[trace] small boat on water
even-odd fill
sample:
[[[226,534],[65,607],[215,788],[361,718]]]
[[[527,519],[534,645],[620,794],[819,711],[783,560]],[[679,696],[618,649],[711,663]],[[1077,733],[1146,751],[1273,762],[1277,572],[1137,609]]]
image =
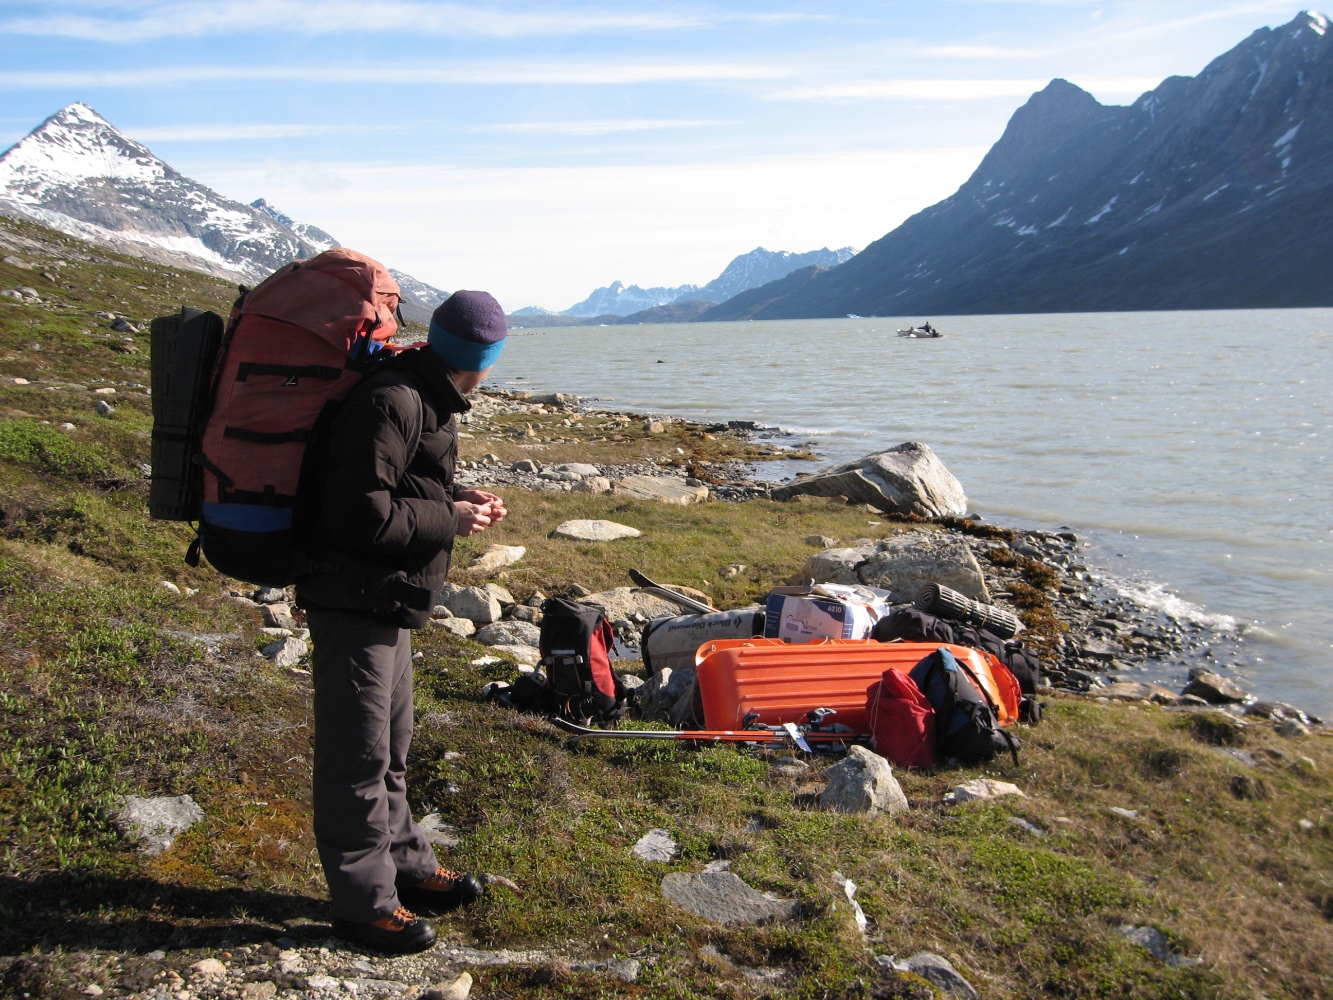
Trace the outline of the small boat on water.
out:
[[[915,326],[904,329],[900,327],[897,331],[898,336],[911,338],[924,339],[937,339],[943,336],[942,333],[935,328],[928,321],[920,326]]]

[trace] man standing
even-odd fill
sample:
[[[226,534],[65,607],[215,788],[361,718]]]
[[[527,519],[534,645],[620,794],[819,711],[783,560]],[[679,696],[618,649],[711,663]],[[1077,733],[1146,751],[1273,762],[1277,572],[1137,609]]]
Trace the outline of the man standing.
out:
[[[500,353],[508,330],[502,308],[487,292],[456,291],[433,313],[427,344],[386,361],[345,400],[320,447],[311,493],[311,554],[326,564],[297,580],[297,600],[306,611],[313,643],[315,738],[313,776],[314,832],[331,899],[336,932],[385,952],[412,952],[429,948],[437,936],[431,924],[405,906],[436,912],[472,902],[481,891],[477,878],[439,866],[432,846],[411,815],[406,796],[405,769],[413,725],[411,630],[425,626],[448,572],[454,539],[473,535],[502,520],[507,512],[501,497],[481,490],[459,490],[454,483],[457,454],[457,415],[471,408],[464,396],[479,385]]]

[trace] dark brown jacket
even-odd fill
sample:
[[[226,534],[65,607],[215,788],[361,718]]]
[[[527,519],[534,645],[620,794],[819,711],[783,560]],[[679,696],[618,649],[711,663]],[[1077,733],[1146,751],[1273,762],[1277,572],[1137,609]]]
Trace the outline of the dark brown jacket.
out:
[[[426,626],[449,568],[457,521],[453,500],[457,448],[456,415],[470,409],[442,361],[428,348],[410,350],[388,361],[348,396],[319,444],[304,515],[310,519],[310,554],[326,566],[297,580],[297,597],[301,605],[374,612],[406,628]]]

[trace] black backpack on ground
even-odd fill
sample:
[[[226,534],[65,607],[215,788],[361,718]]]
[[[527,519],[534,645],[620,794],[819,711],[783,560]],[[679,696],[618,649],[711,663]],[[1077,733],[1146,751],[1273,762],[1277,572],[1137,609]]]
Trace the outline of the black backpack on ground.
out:
[[[1023,696],[1020,702],[1020,721],[1029,724],[1036,724],[1041,719],[1041,704],[1035,699],[1043,672],[1040,658],[1017,639],[1005,640],[986,630],[968,626],[960,626],[955,630],[958,644],[970,646],[989,652],[1008,668],[1018,681]]]
[[[908,673],[935,710],[937,759],[953,758],[965,763],[978,763],[991,760],[998,752],[1010,751],[1017,766],[1019,741],[999,726],[995,708],[983,685],[976,680],[967,664],[955,658],[947,648],[941,647],[918,662]]]
[[[934,642],[952,644],[957,641],[955,627],[945,620],[912,607],[905,607],[896,610],[876,622],[871,633],[873,639],[882,642],[897,640],[908,642]]]
[[[969,646],[989,653],[1011,670],[1018,682],[1023,695],[1019,707],[1019,720],[1030,725],[1040,722],[1042,708],[1036,697],[1043,670],[1040,659],[1018,639],[1006,640],[984,628],[953,623],[913,607],[897,609],[876,623],[871,636],[878,641],[937,642]]]
[[[547,709],[552,713],[582,724],[611,722],[624,713],[627,692],[620,678],[611,668],[611,655],[615,647],[613,630],[599,607],[559,597],[552,597],[543,602],[539,644],[546,679]]]

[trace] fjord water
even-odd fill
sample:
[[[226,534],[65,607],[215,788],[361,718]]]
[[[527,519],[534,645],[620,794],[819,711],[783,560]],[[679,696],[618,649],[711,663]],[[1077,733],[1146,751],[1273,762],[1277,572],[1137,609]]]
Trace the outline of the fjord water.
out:
[[[1217,633],[1216,662],[1254,693],[1333,718],[1333,310],[1296,310],[929,317],[946,335],[938,340],[908,340],[894,331],[926,317],[597,327],[515,331],[497,374],[500,385],[577,393],[612,408],[671,414],[708,421],[753,420],[793,432],[787,443],[810,441],[822,462],[763,466],[760,478],[778,479],[912,440],[927,442],[965,487],[972,509],[989,521],[1016,527],[1073,529],[1088,545],[1084,562],[1122,595]]]

